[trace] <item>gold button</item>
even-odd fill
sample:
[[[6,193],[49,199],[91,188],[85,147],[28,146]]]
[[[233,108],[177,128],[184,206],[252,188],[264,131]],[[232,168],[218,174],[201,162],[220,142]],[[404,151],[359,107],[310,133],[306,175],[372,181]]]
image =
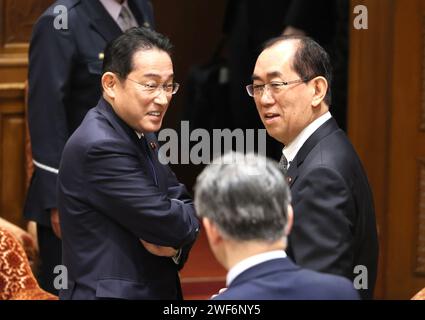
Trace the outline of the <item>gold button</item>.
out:
[[[103,60],[104,58],[104,53],[102,52],[101,51],[98,55],[99,60]]]
[[[150,24],[148,22],[144,22],[143,26],[147,28],[150,28]]]

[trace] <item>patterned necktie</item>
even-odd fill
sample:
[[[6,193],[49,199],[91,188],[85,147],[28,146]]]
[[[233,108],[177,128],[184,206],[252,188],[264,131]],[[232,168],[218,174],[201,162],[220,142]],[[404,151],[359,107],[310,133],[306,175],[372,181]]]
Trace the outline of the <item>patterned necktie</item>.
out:
[[[117,21],[121,28],[123,32],[135,26],[133,22],[133,20],[131,14],[129,10],[126,6],[122,5],[121,8],[121,10],[119,15]]]
[[[284,174],[285,175],[286,175],[288,168],[288,162],[285,156],[282,153],[282,156],[280,160],[278,166],[279,164],[279,167],[282,171]]]

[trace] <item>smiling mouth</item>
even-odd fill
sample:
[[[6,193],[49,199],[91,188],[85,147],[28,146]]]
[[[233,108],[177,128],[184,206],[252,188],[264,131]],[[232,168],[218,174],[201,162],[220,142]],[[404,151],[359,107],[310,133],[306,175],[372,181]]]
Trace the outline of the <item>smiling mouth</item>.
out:
[[[267,120],[271,120],[276,118],[280,116],[279,114],[273,113],[268,113],[264,115],[264,119]]]
[[[162,113],[163,112],[155,111],[151,111],[153,112],[148,112],[147,115],[158,117],[160,117]]]

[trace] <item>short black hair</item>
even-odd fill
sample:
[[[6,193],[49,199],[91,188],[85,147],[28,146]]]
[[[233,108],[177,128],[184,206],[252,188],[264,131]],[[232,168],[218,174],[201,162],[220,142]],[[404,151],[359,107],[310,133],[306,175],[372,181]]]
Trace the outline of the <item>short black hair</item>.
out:
[[[108,72],[113,72],[123,79],[125,79],[129,73],[133,70],[133,55],[140,50],[150,50],[155,48],[168,53],[171,58],[172,54],[172,49],[173,47],[169,39],[165,36],[148,28],[140,27],[136,27],[128,30],[112,41],[107,45],[104,52],[103,69],[103,73]]]
[[[280,42],[288,40],[299,40],[299,45],[293,57],[293,63],[292,68],[300,77],[302,79],[310,80],[318,76],[322,76],[328,81],[328,87],[326,95],[324,99],[325,103],[330,107],[332,98],[331,94],[332,72],[332,68],[329,55],[319,44],[310,37],[297,35],[291,35],[287,36],[282,36],[271,39],[264,44],[263,50],[267,49]]]

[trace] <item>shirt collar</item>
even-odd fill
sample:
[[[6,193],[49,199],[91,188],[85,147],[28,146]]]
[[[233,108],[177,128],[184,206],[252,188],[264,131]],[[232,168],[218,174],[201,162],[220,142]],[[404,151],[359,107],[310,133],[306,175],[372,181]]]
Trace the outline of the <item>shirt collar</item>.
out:
[[[302,130],[295,139],[283,148],[282,152],[288,162],[288,168],[298,152],[303,145],[310,136],[322,125],[333,116],[328,111],[315,120]]]
[[[143,133],[140,133],[136,131],[135,132],[139,139],[140,139],[145,136],[144,135]]]
[[[231,268],[227,274],[226,281],[226,287],[228,287],[235,278],[248,269],[254,266],[267,261],[276,259],[281,258],[286,258],[286,252],[283,250],[275,250],[255,255],[247,258],[239,262]]]
[[[126,0],[121,4],[119,3],[115,0],[99,0],[113,19],[117,22],[121,9],[122,6],[126,6],[128,9],[128,5],[127,0]]]

